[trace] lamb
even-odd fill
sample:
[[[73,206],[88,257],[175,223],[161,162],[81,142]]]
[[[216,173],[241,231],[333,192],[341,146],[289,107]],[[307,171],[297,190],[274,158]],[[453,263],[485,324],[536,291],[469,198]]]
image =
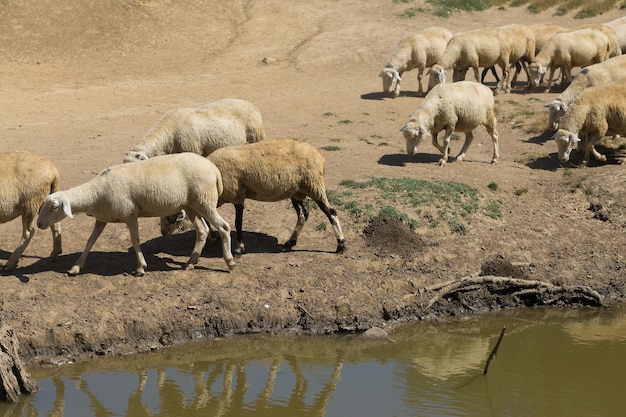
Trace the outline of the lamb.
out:
[[[603,86],[588,87],[572,102],[559,123],[559,128],[553,137],[557,144],[559,160],[564,163],[568,161],[572,150],[581,140],[581,138],[586,138],[583,162],[587,164],[592,154],[596,160],[606,161],[606,157],[597,152],[594,147],[595,143],[608,134],[621,134],[626,133],[626,104],[623,99],[626,94],[626,79],[622,79]]]
[[[565,113],[568,107],[582,91],[591,86],[601,86],[626,77],[626,55],[620,55],[598,64],[591,65],[582,69],[569,86],[555,99],[544,105],[549,108],[549,127],[552,131],[558,129],[559,121]]]
[[[559,67],[568,82],[572,81],[571,71],[572,67],[583,67],[605,61],[609,56],[609,39],[601,30],[587,28],[566,32],[559,32],[552,36],[530,64],[529,69],[530,76],[534,79],[535,85],[538,85],[547,68],[551,69],[546,91],[549,91],[553,81],[554,70]]]
[[[215,165],[202,156],[192,153],[157,156],[137,163],[115,165],[104,170],[96,177],[85,183],[64,191],[58,191],[47,196],[41,208],[37,223],[39,228],[44,229],[57,223],[66,217],[73,218],[74,213],[84,212],[96,219],[94,227],[83,252],[74,266],[67,272],[71,275],[77,275],[83,269],[88,253],[108,222],[125,223],[129,230],[132,244],[137,256],[136,274],[143,275],[147,265],[139,244],[138,217],[166,216],[184,209],[195,223],[196,229],[196,241],[190,258],[186,265],[191,268],[197,263],[209,231],[202,219],[203,216],[221,236],[224,259],[230,271],[235,266],[230,248],[230,228],[217,211],[218,198],[222,191],[222,177]]]
[[[454,131],[465,132],[466,140],[456,160],[462,161],[473,139],[473,130],[480,125],[485,126],[492,139],[494,152],[491,162],[496,163],[499,156],[498,145],[498,137],[494,107],[494,98],[490,89],[480,83],[469,81],[460,81],[455,83],[445,84],[440,84],[431,90],[407,122],[400,130],[405,137],[407,154],[412,155],[417,152],[417,148],[424,137],[430,135],[432,136],[432,143],[443,155],[439,162],[440,167],[445,165],[448,159],[450,137]],[[443,145],[439,145],[437,138],[438,133],[445,128],[445,135]]]
[[[237,145],[256,142],[265,139],[265,133],[260,112],[256,106],[248,101],[237,99],[224,99],[196,107],[172,109],[165,113],[157,122],[132,148],[124,157],[124,162],[129,162],[146,159],[159,155],[186,152],[192,152],[204,156],[223,146]]]
[[[35,219],[40,206],[48,194],[59,190],[60,179],[58,171],[54,164],[48,159],[43,156],[28,152],[27,151],[0,153],[0,197],[0,223],[4,223],[21,216],[22,224],[22,236],[18,245],[3,268],[5,270],[11,270],[15,269],[24,251],[29,244],[35,232]],[[53,261],[62,253],[62,240],[60,224],[51,228],[52,232],[53,248],[49,258]]]
[[[496,93],[502,89],[502,83],[504,82],[504,90],[508,91],[505,80],[508,80],[510,59],[513,48],[513,41],[507,32],[493,28],[484,28],[456,34],[449,41],[445,51],[436,64],[431,67],[429,81],[429,90],[439,83],[445,82],[445,72],[450,68],[454,69],[453,81],[459,81],[464,79],[466,71],[471,67],[474,72],[475,80],[480,81],[478,67],[490,67],[497,65],[501,68],[503,75],[502,81],[496,86]]]
[[[219,200],[219,205],[230,203],[234,205],[236,210],[237,252],[243,252],[245,248],[242,237],[242,229],[244,202],[247,197],[259,201],[274,202],[290,198],[298,219],[290,238],[284,245],[285,249],[289,250],[296,245],[298,237],[308,217],[308,212],[303,202],[307,196],[312,198],[329,220],[333,228],[337,241],[336,254],[346,251],[345,240],[335,209],[331,207],[326,194],[324,180],[325,160],[318,150],[309,144],[289,139],[282,140],[272,140],[243,146],[225,147],[214,152],[208,157],[218,168],[222,174],[224,188]],[[177,223],[168,217],[170,224],[161,229],[163,234],[169,234],[177,228]]]
[[[390,93],[397,97],[400,93],[400,87],[401,77],[404,72],[417,68],[418,90],[418,96],[423,95],[422,82],[422,77],[424,69],[436,63],[445,50],[448,42],[453,35],[450,31],[441,27],[433,27],[415,34],[407,35],[402,38],[386,62],[384,67],[379,75],[382,79],[383,87],[383,92]]]

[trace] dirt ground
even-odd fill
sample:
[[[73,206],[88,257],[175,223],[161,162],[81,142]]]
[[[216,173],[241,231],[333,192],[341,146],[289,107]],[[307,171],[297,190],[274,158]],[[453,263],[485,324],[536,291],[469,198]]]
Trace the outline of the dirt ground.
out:
[[[235,1],[191,0],[19,1],[9,0],[0,9],[0,77],[2,81],[0,128],[2,151],[28,150],[48,156],[60,170],[63,190],[87,181],[104,168],[121,162],[124,154],[166,110],[231,97],[249,99],[261,109],[268,138],[292,137],[321,147],[336,146],[338,150],[321,150],[327,161],[327,189],[340,190],[342,180],[361,181],[370,177],[405,177],[462,182],[478,189],[484,200],[497,199],[503,204],[500,220],[477,214],[466,234],[451,233],[446,227],[420,227],[414,232],[393,219],[381,219],[366,226],[338,207],[349,250],[337,256],[332,228],[315,227],[326,220],[320,210],[313,210],[298,244],[291,253],[280,251],[296,221],[290,203],[247,202],[244,223],[247,250],[231,274],[222,260],[219,244],[208,244],[195,270],[181,269],[193,246],[193,231],[161,238],[157,219],[141,219],[140,232],[148,267],[145,277],[134,276],[135,259],[125,225],[109,224],[88,258],[84,272],[75,278],[65,274],[82,252],[94,220],[81,214],[62,222],[64,253],[56,264],[46,259],[52,245],[49,231],[38,231],[15,272],[1,274],[0,318],[17,332],[24,357],[32,364],[59,363],[91,356],[146,351],[191,339],[221,337],[234,332],[264,332],[288,334],[367,330],[374,325],[389,329],[401,322],[450,314],[459,315],[525,305],[581,306],[594,303],[583,297],[540,298],[511,295],[505,287],[475,287],[428,305],[440,283],[483,274],[544,281],[567,288],[577,285],[596,290],[605,306],[622,300],[624,293],[626,198],[624,168],[616,162],[613,141],[599,149],[609,153],[609,163],[594,163],[585,168],[563,167],[556,159],[556,146],[546,133],[525,133],[511,115],[522,106],[535,114],[547,113],[543,105],[559,93],[527,92],[519,84],[512,94],[497,96],[501,160],[489,165],[492,146],[484,129],[477,130],[466,160],[439,168],[437,151],[430,143],[421,144],[418,156],[406,157],[400,129],[418,104],[416,72],[405,73],[402,96],[394,99],[382,94],[379,72],[401,36],[437,24],[454,32],[513,23],[555,22],[567,27],[616,19],[618,11],[582,21],[507,7],[476,13],[455,13],[446,19],[424,14],[406,20],[398,15],[411,5],[390,1]],[[17,244],[22,225],[17,220],[0,225],[0,258],[4,263]],[[234,210],[229,206],[219,210],[234,227]],[[459,152],[459,141],[453,143],[452,154]]]

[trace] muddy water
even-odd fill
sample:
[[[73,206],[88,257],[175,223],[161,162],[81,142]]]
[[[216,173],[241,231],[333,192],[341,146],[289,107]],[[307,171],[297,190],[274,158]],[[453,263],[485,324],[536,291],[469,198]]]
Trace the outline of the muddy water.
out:
[[[526,416],[624,416],[626,385],[626,310],[598,311],[551,311],[540,310],[477,317],[454,322],[414,323],[396,330],[392,335],[393,341],[369,340],[354,336],[307,337],[283,339],[260,336],[235,337],[123,358],[112,358],[58,369],[32,371],[42,390],[12,406],[0,405],[0,416],[246,416]],[[507,328],[497,357],[491,363],[487,376],[482,375],[485,362],[504,324]]]

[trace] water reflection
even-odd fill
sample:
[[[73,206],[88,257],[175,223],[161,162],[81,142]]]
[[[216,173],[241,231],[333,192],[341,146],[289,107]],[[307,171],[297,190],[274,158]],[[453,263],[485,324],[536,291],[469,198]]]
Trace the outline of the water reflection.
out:
[[[42,390],[14,405],[0,405],[0,416],[134,416],[347,416],[462,416],[621,415],[622,376],[626,370],[626,316],[622,311],[574,311],[538,310],[494,316],[483,316],[455,322],[419,323],[404,326],[393,333],[394,342],[369,340],[354,336],[303,337],[299,338],[235,337],[124,358],[112,358],[55,369],[32,370]],[[485,361],[504,324],[508,327],[499,352],[486,377],[482,375]]]

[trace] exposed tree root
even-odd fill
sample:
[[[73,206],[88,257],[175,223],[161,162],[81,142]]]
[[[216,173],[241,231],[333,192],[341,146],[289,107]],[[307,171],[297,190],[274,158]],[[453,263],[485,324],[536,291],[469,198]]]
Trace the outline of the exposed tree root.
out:
[[[39,390],[36,381],[32,379],[22,364],[22,362],[18,355],[19,345],[16,337],[13,331],[6,325],[0,324],[0,397],[4,400],[15,403],[21,393],[29,394]]]
[[[431,298],[425,308],[426,312],[438,302],[457,292],[483,288],[493,293],[506,294],[513,297],[521,298],[535,297],[540,304],[547,305],[553,304],[558,301],[573,301],[594,306],[604,306],[603,297],[596,291],[590,287],[579,285],[559,285],[537,280],[529,280],[516,278],[495,276],[475,276],[437,284],[424,289],[429,292],[438,291],[436,295]]]

